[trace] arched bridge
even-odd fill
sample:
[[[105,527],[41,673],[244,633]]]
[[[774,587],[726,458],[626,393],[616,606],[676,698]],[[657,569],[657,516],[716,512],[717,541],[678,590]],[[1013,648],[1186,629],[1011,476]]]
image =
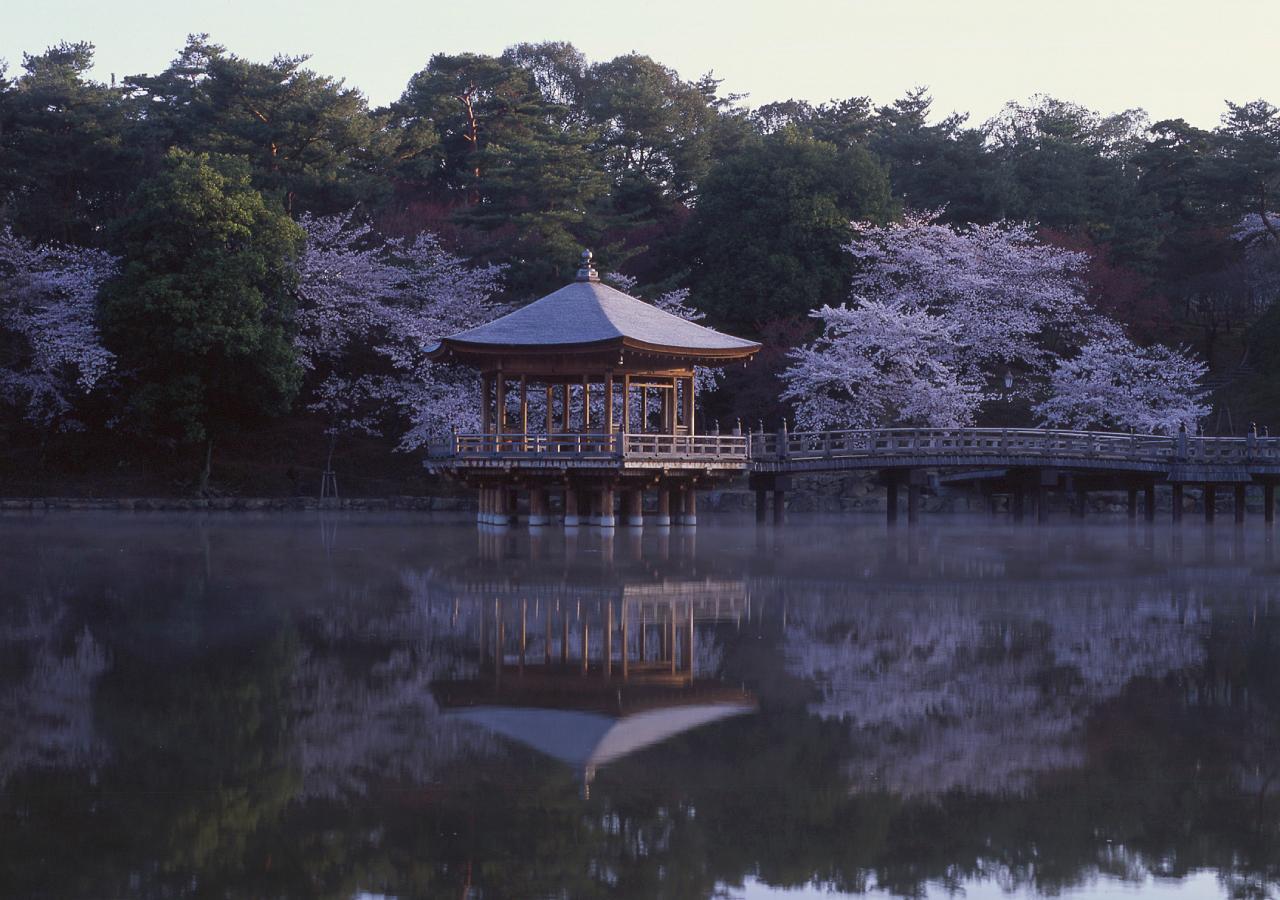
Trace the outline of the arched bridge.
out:
[[[1068,430],[979,428],[933,429],[889,428],[875,429],[711,435],[653,434],[456,434],[448,444],[431,448],[427,468],[481,481],[488,475],[524,479],[581,477],[658,480],[665,477],[721,478],[745,473],[756,490],[761,517],[767,492],[774,492],[775,518],[779,518],[791,476],[857,470],[878,471],[889,490],[889,516],[896,517],[898,485],[907,487],[909,517],[914,518],[922,489],[944,483],[971,482],[989,494],[1006,494],[1016,516],[1028,502],[1043,517],[1048,491],[1065,491],[1081,498],[1087,490],[1128,489],[1131,513],[1136,510],[1137,492],[1144,492],[1148,517],[1153,514],[1157,484],[1173,490],[1174,515],[1180,515],[1183,485],[1201,488],[1206,515],[1211,517],[1216,485],[1235,487],[1238,517],[1243,515],[1245,487],[1261,485],[1268,522],[1272,517],[1275,483],[1280,480],[1280,437],[1209,437],[1181,434],[1170,436]]]

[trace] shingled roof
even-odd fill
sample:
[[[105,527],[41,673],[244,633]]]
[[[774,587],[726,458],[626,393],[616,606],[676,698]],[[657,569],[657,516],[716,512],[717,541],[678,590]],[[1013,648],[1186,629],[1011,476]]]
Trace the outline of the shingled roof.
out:
[[[445,338],[434,352],[459,351],[561,352],[570,348],[586,350],[616,346],[680,355],[736,359],[752,355],[761,347],[758,343],[734,337],[683,319],[600,282],[590,266],[590,256],[584,252],[584,266],[578,280],[515,311],[486,324]]]

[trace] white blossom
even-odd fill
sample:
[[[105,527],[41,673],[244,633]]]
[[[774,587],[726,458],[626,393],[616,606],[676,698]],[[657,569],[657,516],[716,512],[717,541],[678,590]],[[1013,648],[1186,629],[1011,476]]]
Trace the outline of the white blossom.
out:
[[[96,302],[100,286],[117,272],[117,259],[104,251],[53,244],[35,244],[17,236],[7,227],[0,230],[0,400],[24,409],[26,420],[43,427],[74,427],[73,411],[76,400],[91,391],[113,367],[114,357],[102,344],[96,324]]]
[[[1184,349],[1173,349],[1158,345],[1141,349],[1122,336],[1115,335],[1088,342],[1074,358],[1062,360],[1050,377],[1050,397],[1035,406],[1035,412],[1047,426],[1081,429],[1133,429],[1142,433],[1174,433],[1182,424],[1189,427],[1209,414],[1205,391],[1200,385],[1208,367]]]
[[[487,321],[500,311],[493,303],[502,268],[496,265],[474,266],[443,248],[435,235],[423,234],[411,239],[389,239],[348,214],[300,220],[309,238],[298,267],[300,277],[297,346],[303,366],[312,371],[314,386],[309,407],[328,416],[330,436],[343,432],[381,433],[392,418],[408,421],[400,436],[400,449],[415,449],[454,428],[476,430],[475,375],[432,363],[425,355],[441,338]]]

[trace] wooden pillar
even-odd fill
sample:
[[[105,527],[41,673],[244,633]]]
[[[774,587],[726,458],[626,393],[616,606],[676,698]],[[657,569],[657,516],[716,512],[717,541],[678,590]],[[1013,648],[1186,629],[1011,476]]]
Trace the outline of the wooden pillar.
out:
[[[681,524],[684,508],[683,487],[678,485],[673,485],[668,488],[666,492],[668,497],[668,512],[670,524],[676,526]]]
[[[1206,523],[1213,523],[1216,513],[1216,485],[1206,483],[1203,487],[1202,497],[1204,510],[1204,519]]]
[[[694,486],[690,485],[684,496],[684,508],[681,524],[688,526],[696,526],[697,522],[697,492]]]
[[[603,422],[605,434],[612,435],[614,430],[614,389],[613,372],[610,370],[605,373],[604,388],[604,418]]]
[[[1264,483],[1263,487],[1264,503],[1264,522],[1268,525],[1274,524],[1275,518],[1275,484],[1269,481]]]
[[[755,518],[757,524],[762,524],[766,522],[767,514],[767,491],[761,488],[757,488],[755,492],[756,503],[755,506]]]
[[[548,601],[545,605],[545,611],[544,618],[545,622],[544,649],[544,664],[550,667],[552,660],[553,628],[552,627],[553,604]]]
[[[697,397],[696,374],[692,372],[688,379],[689,399],[689,432],[691,436],[697,434]]]
[[[520,631],[519,655],[518,659],[519,663],[519,669],[522,675],[526,660],[527,640],[527,599],[521,599],[521,606]]]
[[[612,644],[614,628],[613,615],[613,601],[606,601],[605,623],[603,634],[603,645],[602,649],[603,659],[603,674],[607,680],[612,675]]]
[[[528,435],[528,394],[527,390],[528,382],[526,375],[521,375],[520,380],[520,419],[521,435]]]
[[[614,509],[614,488],[612,484],[607,483],[600,488],[598,493],[599,513],[595,524],[604,528],[614,528],[616,524]]]
[[[545,432],[549,437],[553,432],[553,388],[550,384],[545,387]]]
[[[579,494],[576,488],[571,485],[566,485],[564,492],[564,526],[575,527],[580,524],[579,509]]]
[[[694,605],[692,599],[688,603],[686,649],[687,667],[691,680],[694,674],[695,630],[695,624]]]
[[[774,487],[773,496],[773,524],[776,526],[784,525],[786,520],[785,490]]]
[[[917,524],[921,499],[921,485],[909,482],[908,487],[907,516],[908,525],[913,525]]]
[[[566,382],[561,385],[562,413],[562,426],[561,431],[566,434],[571,432],[571,389],[569,383]]]
[[[586,615],[581,615],[581,672],[584,676],[588,672],[589,660],[589,625]]]
[[[639,429],[640,433],[647,433],[649,428],[648,409],[648,405],[649,389],[647,385],[642,385],[640,392],[640,414],[641,420]]]
[[[625,506],[625,524],[634,527],[642,527],[644,522],[643,497],[643,491],[638,488],[628,488],[624,495],[626,499]]]
[[[898,523],[899,488],[897,478],[891,476],[888,481],[886,487],[886,520],[888,525],[894,526]]]
[[[500,370],[497,374],[496,403],[495,413],[496,419],[496,434],[502,435],[505,431],[506,393],[505,376]]]
[[[1144,518],[1146,522],[1150,523],[1154,522],[1156,513],[1156,491],[1154,482],[1148,482],[1144,488]]]
[[[1243,483],[1238,483],[1234,485],[1234,519],[1236,524],[1242,524],[1245,522],[1246,510],[1246,485]]]
[[[670,613],[667,628],[668,635],[667,640],[667,645],[670,669],[671,674],[676,674],[678,670],[677,633],[676,608],[674,602],[670,604]]]
[[[1073,493],[1072,513],[1075,518],[1082,519],[1085,517],[1087,510],[1087,491],[1077,488]]]
[[[1036,512],[1036,520],[1038,524],[1043,524],[1048,522],[1049,518],[1049,510],[1048,493],[1045,485],[1039,481],[1033,489],[1034,501]]]
[[[1020,484],[1013,487],[1013,515],[1014,521],[1019,523],[1024,522],[1026,501],[1025,488]]]
[[[1176,523],[1181,522],[1183,517],[1183,484],[1176,483],[1171,486],[1172,496],[1172,520]]]
[[[631,402],[630,375],[624,372],[622,384],[622,394],[623,398],[622,411],[622,430],[624,434],[631,433]]]
[[[627,681],[629,674],[629,650],[628,633],[629,611],[625,598],[621,603],[620,609],[621,621],[620,625],[621,631],[621,642],[620,663],[622,680]]]
[[[528,526],[541,526],[550,524],[550,510],[547,489],[540,487],[532,487],[529,491],[529,507]]]
[[[583,411],[582,414],[582,433],[586,434],[591,432],[590,387],[589,376],[585,375],[582,378]]]
[[[569,619],[567,607],[563,607],[561,614],[561,641],[560,656],[562,665],[567,666],[568,662],[569,634]]]
[[[1132,485],[1127,488],[1127,517],[1131,520],[1136,520],[1137,515],[1138,497],[1138,489]]]
[[[482,396],[481,402],[482,408],[482,432],[486,434],[490,433],[492,425],[491,403],[492,377],[486,373],[481,376]]]
[[[654,524],[658,526],[663,527],[671,525],[671,498],[672,492],[668,487],[660,485],[657,490],[657,495],[656,514],[654,520]]]

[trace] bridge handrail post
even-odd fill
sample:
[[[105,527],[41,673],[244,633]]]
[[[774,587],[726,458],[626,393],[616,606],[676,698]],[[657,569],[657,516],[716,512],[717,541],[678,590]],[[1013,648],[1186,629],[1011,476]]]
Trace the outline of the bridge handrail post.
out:
[[[1176,449],[1177,458],[1186,460],[1188,456],[1188,435],[1187,435],[1185,424],[1180,427],[1177,438]]]
[[[788,455],[788,434],[785,422],[785,419],[782,425],[777,432],[777,459],[786,459]]]

